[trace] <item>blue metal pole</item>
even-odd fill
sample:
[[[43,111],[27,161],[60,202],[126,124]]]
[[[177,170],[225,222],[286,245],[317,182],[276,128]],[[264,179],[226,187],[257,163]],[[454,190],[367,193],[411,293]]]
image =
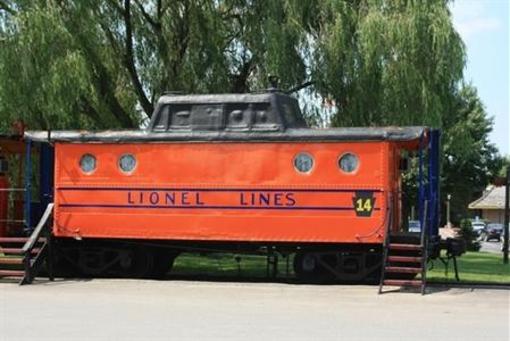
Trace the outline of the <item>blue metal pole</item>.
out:
[[[427,230],[427,235],[431,235],[431,231],[435,228],[431,225],[432,221],[432,218],[434,214],[435,206],[435,199],[434,195],[435,195],[433,188],[433,166],[434,162],[433,147],[433,141],[434,139],[432,131],[429,131],[429,139],[427,147],[428,164],[427,165],[427,177],[426,194],[429,201],[425,219],[426,223]]]
[[[49,203],[53,202],[53,181],[54,159],[54,148],[48,143],[41,143],[40,148],[40,195],[41,211],[39,215],[43,213]]]
[[[430,130],[429,159],[429,190],[430,210],[430,214],[427,226],[430,226],[429,235],[437,235],[439,232],[439,201],[440,199],[439,194],[440,189],[439,185],[440,177],[439,173],[440,171],[440,132],[438,129]]]
[[[425,219],[423,209],[424,211],[424,200],[425,192],[424,194],[423,175],[423,144],[424,138],[423,133],[420,137],[419,146],[419,160],[418,187],[419,185],[418,192],[418,212],[419,216],[420,226],[423,227]]]
[[[32,152],[32,141],[27,139],[26,143],[25,178],[25,198],[24,202],[25,208],[25,227],[28,231],[32,231],[31,212],[31,192],[32,184],[31,186],[32,172],[32,160],[31,156]]]

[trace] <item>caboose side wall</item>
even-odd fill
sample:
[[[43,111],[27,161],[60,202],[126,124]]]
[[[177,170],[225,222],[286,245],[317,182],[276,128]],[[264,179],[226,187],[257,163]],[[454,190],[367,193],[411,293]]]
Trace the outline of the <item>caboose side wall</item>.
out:
[[[384,237],[388,193],[396,188],[390,179],[393,162],[390,142],[373,141],[369,142],[193,143],[55,143],[55,194],[54,235],[62,237],[232,241],[381,243]],[[310,174],[301,174],[293,167],[293,157],[300,152],[306,152],[314,157],[314,166]],[[338,158],[346,152],[356,153],[360,160],[359,168],[352,174],[343,173],[338,166]],[[124,174],[118,167],[119,156],[133,154],[138,162],[132,174]],[[93,154],[97,160],[97,169],[89,175],[80,171],[79,160],[85,154]],[[356,211],[356,199],[362,197],[366,212]],[[366,204],[367,198],[371,198],[370,204]]]

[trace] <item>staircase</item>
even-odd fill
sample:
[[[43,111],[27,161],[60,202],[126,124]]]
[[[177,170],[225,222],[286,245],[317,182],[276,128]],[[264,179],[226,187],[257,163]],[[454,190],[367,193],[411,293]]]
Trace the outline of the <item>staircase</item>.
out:
[[[392,233],[387,238],[387,245],[385,245],[383,264],[379,293],[383,292],[383,286],[419,287],[423,295],[425,293],[426,279],[426,267],[427,251],[425,246],[419,233]]]
[[[53,204],[49,204],[40,221],[29,237],[0,237],[0,280],[7,278],[13,278],[18,279],[20,285],[32,283],[33,279],[37,276],[44,262],[51,253],[51,241],[50,234],[47,222],[48,222],[52,212]],[[53,280],[51,261],[47,261],[47,269],[50,280]]]
[[[426,270],[428,257],[427,238],[427,227],[425,222],[421,228],[421,232],[414,233],[410,232],[390,232],[391,224],[389,222],[386,234],[386,238],[383,247],[384,251],[379,289],[379,294],[383,293],[383,286],[416,287],[420,288],[421,294],[425,295],[426,279]],[[425,201],[424,212],[426,217],[428,202]]]

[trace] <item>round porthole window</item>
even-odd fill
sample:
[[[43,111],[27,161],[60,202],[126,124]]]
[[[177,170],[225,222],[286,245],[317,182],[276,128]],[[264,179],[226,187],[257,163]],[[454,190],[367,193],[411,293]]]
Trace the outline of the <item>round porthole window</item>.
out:
[[[339,166],[341,170],[347,173],[351,173],[357,170],[359,165],[359,160],[357,156],[355,154],[351,153],[344,153],[340,158],[338,162]]]
[[[300,153],[294,157],[294,166],[296,170],[302,173],[307,173],[311,171],[313,167],[314,163],[312,156],[306,153]]]
[[[129,173],[133,171],[135,169],[136,165],[136,161],[135,157],[131,154],[123,154],[119,159],[119,167],[121,171],[125,173]]]
[[[97,162],[95,157],[93,155],[89,154],[84,154],[81,158],[79,163],[80,165],[81,170],[85,173],[91,173],[95,170],[97,166]]]

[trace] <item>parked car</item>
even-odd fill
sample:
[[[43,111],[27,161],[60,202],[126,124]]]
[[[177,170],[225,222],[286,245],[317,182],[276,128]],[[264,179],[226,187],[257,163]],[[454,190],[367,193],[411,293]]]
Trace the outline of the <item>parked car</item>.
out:
[[[473,231],[477,237],[481,236],[486,230],[486,224],[484,221],[478,220],[473,220],[472,219],[471,224]]]
[[[421,232],[421,230],[420,221],[416,220],[409,220],[409,224],[408,229],[409,232]]]
[[[486,228],[485,231],[486,235],[485,240],[487,241],[494,240],[501,241],[501,239],[503,232],[503,224],[497,223],[489,223]]]

